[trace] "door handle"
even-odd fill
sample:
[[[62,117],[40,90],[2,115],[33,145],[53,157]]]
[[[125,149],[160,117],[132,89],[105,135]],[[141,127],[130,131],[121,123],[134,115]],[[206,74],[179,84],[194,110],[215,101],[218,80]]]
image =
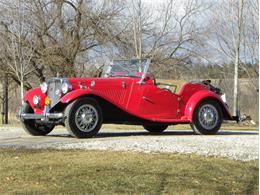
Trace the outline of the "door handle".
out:
[[[122,81],[121,85],[123,86],[121,87],[125,89],[126,87],[126,82],[124,81]]]
[[[142,97],[142,98],[147,101],[151,103],[153,103],[153,101],[149,98],[145,96]]]

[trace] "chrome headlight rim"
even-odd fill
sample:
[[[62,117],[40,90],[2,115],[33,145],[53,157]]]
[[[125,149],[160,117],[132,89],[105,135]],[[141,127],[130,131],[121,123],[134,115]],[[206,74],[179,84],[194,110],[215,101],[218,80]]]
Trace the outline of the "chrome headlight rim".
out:
[[[65,94],[70,90],[72,89],[72,87],[70,83],[66,80],[65,79],[62,83],[61,87],[61,91],[64,95]]]
[[[36,95],[33,96],[33,101],[34,105],[38,105],[40,102],[40,98],[41,100],[40,96]]]
[[[48,83],[46,82],[42,82],[44,83],[40,84],[40,88],[42,92],[42,93],[46,93],[48,89]]]

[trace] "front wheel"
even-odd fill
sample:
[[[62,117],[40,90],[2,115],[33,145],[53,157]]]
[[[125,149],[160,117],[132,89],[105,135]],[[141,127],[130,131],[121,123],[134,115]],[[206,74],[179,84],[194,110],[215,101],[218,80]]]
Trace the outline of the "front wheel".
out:
[[[202,101],[198,104],[194,112],[193,116],[193,120],[191,124],[191,126],[195,134],[206,135],[212,135],[216,134],[219,130],[221,126],[223,120],[223,116],[222,111],[220,105],[215,101],[210,99]]]
[[[65,110],[65,126],[72,136],[79,138],[89,138],[95,136],[101,128],[103,119],[102,112],[102,111],[98,103],[95,99],[91,98],[79,98],[73,102],[68,105]]]
[[[55,125],[53,124],[43,124],[37,123],[37,121],[33,119],[26,119],[21,122],[24,130],[31,135],[36,136],[41,136],[46,135],[52,131],[54,129]],[[33,113],[33,110],[27,102],[22,105],[22,113]]]
[[[152,133],[161,133],[165,130],[167,129],[168,125],[162,124],[157,124],[159,125],[155,124],[156,125],[152,124],[150,125],[143,125],[144,129]]]

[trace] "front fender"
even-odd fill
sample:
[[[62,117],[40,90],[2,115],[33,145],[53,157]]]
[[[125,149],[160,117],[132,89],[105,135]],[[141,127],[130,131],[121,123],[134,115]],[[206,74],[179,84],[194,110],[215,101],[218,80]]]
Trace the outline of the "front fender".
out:
[[[34,107],[33,100],[33,96],[36,95],[40,97],[40,102],[38,106],[39,107],[43,107],[44,105],[44,101],[46,97],[46,95],[42,93],[41,89],[38,87],[36,88],[34,88],[29,90],[24,94],[23,99],[24,102],[29,102],[29,103],[32,108]]]
[[[224,115],[224,119],[229,120],[233,119],[229,111],[227,106],[218,95],[213,92],[206,90],[200,90],[192,95],[189,99],[186,105],[185,110],[185,116],[191,121],[192,121],[193,115],[193,113],[198,103],[203,100],[209,98],[216,100],[222,108],[222,110]]]
[[[64,103],[68,103],[81,96],[89,94],[94,95],[100,96],[100,94],[98,94],[90,89],[76,89],[78,90],[74,90],[70,92],[63,96],[60,100],[60,102]]]

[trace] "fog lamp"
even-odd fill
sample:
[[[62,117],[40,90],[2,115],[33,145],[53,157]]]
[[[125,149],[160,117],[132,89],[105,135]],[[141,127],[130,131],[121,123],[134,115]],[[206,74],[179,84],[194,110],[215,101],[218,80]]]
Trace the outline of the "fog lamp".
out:
[[[47,97],[46,97],[44,102],[46,106],[47,105],[50,105],[51,104],[51,100]]]

